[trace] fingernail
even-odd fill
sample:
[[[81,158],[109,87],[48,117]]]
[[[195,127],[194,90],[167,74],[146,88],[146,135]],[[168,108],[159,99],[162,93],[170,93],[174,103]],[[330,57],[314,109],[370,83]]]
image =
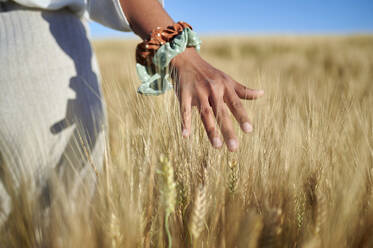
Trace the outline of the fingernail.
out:
[[[238,142],[234,139],[230,139],[228,142],[228,148],[232,151],[236,150],[238,147]]]
[[[213,146],[217,148],[222,146],[222,140],[221,142],[220,138],[213,138],[212,141]]]
[[[264,90],[259,90],[257,91],[258,95],[263,95],[264,94]]]
[[[187,137],[189,134],[189,130],[187,129],[183,129],[182,134],[183,137]]]
[[[244,131],[244,132],[248,133],[253,131],[253,127],[247,122],[246,122],[244,123],[243,123],[242,127]]]

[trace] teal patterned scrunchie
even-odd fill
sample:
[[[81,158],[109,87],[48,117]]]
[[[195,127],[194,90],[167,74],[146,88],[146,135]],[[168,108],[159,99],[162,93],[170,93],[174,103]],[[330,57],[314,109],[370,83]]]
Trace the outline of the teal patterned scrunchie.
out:
[[[185,28],[180,34],[174,37],[171,41],[164,44],[159,48],[152,59],[155,69],[156,73],[152,73],[150,68],[147,67],[138,63],[136,65],[137,73],[142,83],[138,89],[137,92],[144,95],[159,95],[165,93],[167,90],[172,89],[172,84],[170,81],[170,77],[168,67],[171,60],[176,56],[184,51],[188,47],[195,47],[198,52],[200,48],[201,41],[195,32],[189,28]]]

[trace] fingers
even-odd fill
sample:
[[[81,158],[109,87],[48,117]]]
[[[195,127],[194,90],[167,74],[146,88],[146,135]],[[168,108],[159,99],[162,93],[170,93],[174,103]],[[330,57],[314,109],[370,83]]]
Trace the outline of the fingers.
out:
[[[183,92],[182,93],[180,97],[180,109],[182,120],[182,136],[186,138],[187,137],[190,135],[191,123],[191,109],[192,97],[189,95]]]
[[[234,131],[232,121],[230,117],[227,105],[234,116],[239,123],[243,131],[248,133],[253,129],[244,107],[240,99],[256,99],[265,93],[261,90],[256,90],[250,89],[240,84],[233,80],[217,80],[208,80],[203,84],[193,85],[187,88],[183,86],[184,90],[177,91],[180,102],[180,109],[182,121],[182,133],[183,137],[189,137],[191,130],[191,112],[192,106],[198,106],[203,124],[209,139],[212,145],[217,148],[221,147],[223,143],[219,137],[219,131],[216,126],[215,117],[225,142],[230,151],[236,151],[238,148],[238,141]]]
[[[247,133],[252,132],[253,129],[249,119],[247,115],[247,113],[240,99],[236,94],[235,92],[227,92],[225,101],[229,108],[232,113],[240,125],[242,130]]]
[[[231,120],[224,102],[222,98],[220,101],[215,101],[213,105],[214,110],[216,118],[220,128],[222,134],[229,150],[232,151],[236,151],[238,148],[238,142],[234,132],[233,126]]]
[[[207,100],[206,101],[206,102],[201,103],[199,107],[201,118],[202,121],[209,139],[212,145],[216,148],[218,148],[222,146],[222,142],[219,136],[218,130],[216,128],[213,111]]]
[[[241,99],[252,100],[256,99],[260,97],[264,94],[264,91],[262,90],[256,90],[248,88],[245,86],[237,82],[234,83],[234,88],[236,93]]]

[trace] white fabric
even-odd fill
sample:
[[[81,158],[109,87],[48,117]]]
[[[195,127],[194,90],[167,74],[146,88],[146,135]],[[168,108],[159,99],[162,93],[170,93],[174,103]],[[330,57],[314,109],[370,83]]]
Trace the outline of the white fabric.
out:
[[[56,10],[67,7],[73,11],[80,15],[88,14],[89,18],[110,28],[122,31],[131,31],[130,26],[122,10],[119,0],[12,0],[15,2],[23,6],[50,10]],[[159,0],[163,4],[163,0]]]

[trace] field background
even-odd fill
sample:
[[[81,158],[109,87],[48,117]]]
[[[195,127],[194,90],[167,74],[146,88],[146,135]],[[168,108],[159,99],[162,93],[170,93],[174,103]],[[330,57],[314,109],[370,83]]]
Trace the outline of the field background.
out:
[[[373,247],[373,36],[333,36],[326,37],[291,36],[287,37],[249,37],[204,38],[201,55],[212,64],[248,87],[263,89],[266,95],[259,100],[244,102],[255,129],[252,134],[244,134],[236,127],[239,137],[240,147],[237,153],[229,153],[226,148],[215,150],[210,145],[196,110],[193,114],[192,134],[188,141],[181,138],[178,103],[173,91],[157,97],[145,97],[135,93],[139,83],[135,72],[134,55],[136,41],[97,41],[94,45],[101,70],[109,118],[109,147],[104,170],[101,174],[95,198],[90,204],[84,201],[73,209],[64,207],[63,218],[55,218],[53,231],[29,225],[30,230],[39,230],[48,234],[47,247],[168,247],[174,247]],[[39,242],[34,232],[12,226],[15,236],[12,245],[23,244],[31,247]],[[50,210],[60,216],[61,209]]]
[[[114,163],[123,167],[126,175],[123,183],[131,188],[129,205],[136,209],[127,213],[137,224],[138,229],[133,242],[157,247],[165,245],[163,216],[166,210],[158,196],[164,186],[155,171],[162,169],[157,161],[160,154],[165,154],[169,159],[174,170],[177,193],[176,212],[171,215],[169,224],[175,247],[190,247],[190,232],[194,232],[198,238],[191,236],[196,247],[217,247],[278,246],[283,247],[308,246],[340,247],[373,246],[373,194],[372,190],[373,160],[373,37],[352,37],[301,37],[209,38],[203,39],[202,56],[215,66],[249,87],[264,89],[266,96],[254,102],[246,102],[248,113],[254,124],[254,132],[249,135],[240,134],[241,149],[235,154],[231,154],[225,149],[218,151],[210,147],[196,110],[192,134],[189,141],[183,141],[180,134],[178,105],[173,91],[162,97],[143,97],[135,93],[138,82],[134,69],[134,42],[99,42],[95,45],[104,81],[104,89],[109,109],[111,146]],[[121,233],[125,238],[129,229],[123,228]]]

